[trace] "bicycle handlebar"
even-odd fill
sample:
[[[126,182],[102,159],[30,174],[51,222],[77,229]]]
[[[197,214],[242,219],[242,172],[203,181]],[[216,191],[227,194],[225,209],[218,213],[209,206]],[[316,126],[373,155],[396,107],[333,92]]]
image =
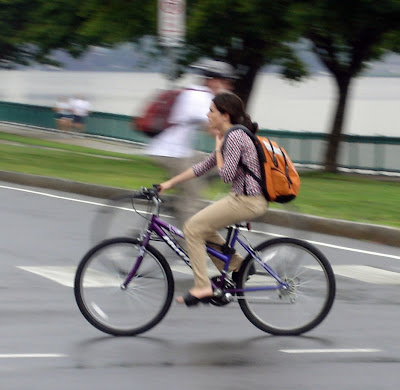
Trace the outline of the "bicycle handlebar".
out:
[[[141,195],[145,198],[149,200],[155,199],[159,200],[159,195],[158,197],[159,191],[159,185],[157,184],[153,184],[153,188],[149,189],[145,187],[141,187],[140,192]]]

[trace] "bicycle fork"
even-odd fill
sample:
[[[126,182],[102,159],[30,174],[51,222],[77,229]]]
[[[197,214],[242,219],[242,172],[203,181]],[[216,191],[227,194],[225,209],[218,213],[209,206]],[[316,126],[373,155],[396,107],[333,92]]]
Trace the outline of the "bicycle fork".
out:
[[[124,281],[121,285],[121,290],[125,290],[136,274],[142,262],[145,255],[147,246],[150,240],[151,232],[150,230],[147,230],[139,250],[139,256],[138,256],[134,265],[132,269],[127,276]]]

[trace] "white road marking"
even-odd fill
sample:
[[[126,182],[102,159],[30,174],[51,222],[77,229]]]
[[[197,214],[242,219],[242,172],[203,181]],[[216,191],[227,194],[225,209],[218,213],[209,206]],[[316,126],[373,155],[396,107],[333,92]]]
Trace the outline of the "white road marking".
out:
[[[17,268],[36,274],[51,280],[60,284],[67,287],[74,287],[74,280],[76,269],[76,267],[50,266],[31,266],[33,267],[18,266]]]
[[[115,207],[102,203],[89,201],[73,198],[60,196],[47,193],[24,189],[15,187],[7,186],[0,185],[0,188],[23,192],[30,193],[42,196],[70,201],[75,202],[94,205],[98,206],[109,207]],[[376,256],[390,258],[400,260],[400,256],[392,255],[378,252],[368,251],[341,246],[340,246],[316,241],[306,240],[313,244],[342,250],[354,252]],[[252,230],[252,232],[264,235],[279,237],[285,237],[284,235],[276,234],[262,231]],[[172,217],[167,215],[161,215],[164,217]]]
[[[183,264],[179,264],[171,265],[171,269],[172,271],[184,274],[193,276],[193,272],[191,268],[185,264],[181,263]],[[216,276],[219,274],[217,269],[214,267],[212,268],[208,267],[207,269],[209,278],[210,277]]]
[[[400,256],[381,253],[377,252],[361,250],[362,249],[357,249],[331,244],[310,240],[305,240],[308,242],[312,244],[317,245],[343,250],[353,252],[381,257],[391,258],[393,259],[400,260]],[[259,234],[270,235],[276,237],[287,237],[287,236],[279,234],[269,233],[261,231],[253,230],[251,230],[251,232]],[[243,229],[246,230],[248,229]]]
[[[64,286],[74,288],[74,280],[76,271],[76,267],[70,266],[17,266],[17,268],[27,271],[51,280]],[[89,283],[89,287],[112,286],[119,286],[120,282],[117,278],[112,278],[108,275],[98,273],[93,275],[85,281]],[[172,271],[188,275],[193,275],[191,268],[184,264],[180,265],[175,265],[171,266]],[[208,268],[208,272],[210,277],[214,276],[218,273],[215,268]]]
[[[373,284],[382,285],[400,285],[400,273],[385,270],[373,267],[362,265],[337,265],[332,267],[334,272],[336,276],[340,275],[346,277]],[[318,266],[311,266],[307,268],[321,270]]]
[[[48,354],[31,353],[29,354],[0,354],[0,358],[4,359],[7,358],[60,358],[67,357],[67,355],[63,354]]]
[[[378,349],[366,348],[356,348],[352,349],[283,349],[279,351],[281,352],[291,354],[309,354],[330,353],[375,353],[380,352],[382,351]]]
[[[25,270],[49,279],[67,287],[74,287],[74,282],[76,270],[76,267],[60,266],[37,266],[29,267],[19,266],[18,268]],[[85,287],[117,287],[121,285],[120,279],[109,274],[94,270],[90,270],[90,274],[85,278]]]
[[[79,199],[61,196],[51,194],[42,192],[12,187],[0,185],[0,188],[8,189],[23,192],[34,194],[57,199],[65,200],[73,202],[88,204],[98,206],[105,207],[109,207],[116,208],[132,212],[134,212],[134,210],[126,208],[115,206],[110,205],[91,201],[87,201]],[[144,211],[140,211],[141,213],[146,214],[151,214],[148,212]],[[173,216],[159,214],[165,217],[169,217],[171,218]]]
[[[378,285],[400,285],[400,273],[385,270],[373,267],[358,265],[340,265],[332,267],[336,276],[342,276],[360,281]],[[76,271],[76,267],[70,266],[18,266],[17,268],[39,275],[67,287],[74,287],[74,280]],[[86,281],[88,287],[120,286],[120,280],[109,275],[99,272],[92,272],[92,274]],[[171,271],[193,276],[192,270],[184,264],[175,264],[171,266]],[[218,271],[212,266],[208,268],[208,275],[211,277],[218,275]],[[308,268],[321,271],[320,267],[309,266]]]

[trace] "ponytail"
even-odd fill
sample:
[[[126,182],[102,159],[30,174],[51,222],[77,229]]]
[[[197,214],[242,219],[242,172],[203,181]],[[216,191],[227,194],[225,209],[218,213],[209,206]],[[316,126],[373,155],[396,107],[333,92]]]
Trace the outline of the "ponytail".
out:
[[[258,123],[256,122],[252,122],[251,118],[247,113],[243,113],[245,114],[240,118],[243,118],[243,120],[241,124],[245,126],[247,128],[255,135],[258,130]]]

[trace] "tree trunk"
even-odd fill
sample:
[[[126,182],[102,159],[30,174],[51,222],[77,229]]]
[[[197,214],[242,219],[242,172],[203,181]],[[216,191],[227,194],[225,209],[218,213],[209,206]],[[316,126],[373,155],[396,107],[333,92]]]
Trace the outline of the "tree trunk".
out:
[[[345,116],[346,104],[348,95],[348,91],[350,83],[351,78],[347,77],[338,78],[336,80],[338,88],[338,92],[339,96],[337,103],[336,108],[334,119],[332,126],[331,131],[328,137],[328,144],[326,153],[325,158],[325,172],[337,172],[337,161],[340,143],[342,136],[343,125]]]
[[[245,106],[246,108],[253,86],[253,85],[259,69],[259,67],[253,66],[249,68],[249,69],[245,76],[239,80],[235,83],[235,93],[242,99]]]

